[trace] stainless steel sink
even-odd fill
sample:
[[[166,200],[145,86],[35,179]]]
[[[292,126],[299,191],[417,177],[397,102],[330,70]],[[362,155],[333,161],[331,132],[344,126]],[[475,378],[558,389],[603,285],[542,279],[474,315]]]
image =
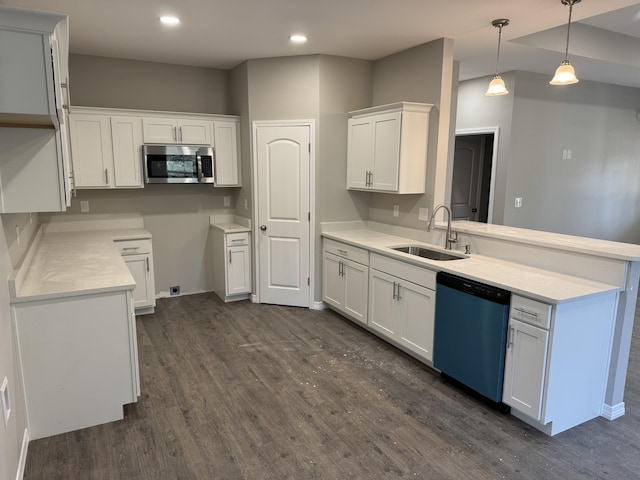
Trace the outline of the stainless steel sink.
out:
[[[456,255],[415,245],[410,245],[406,246],[389,247],[393,250],[433,260],[440,261],[446,261],[457,260],[467,258],[465,257]]]

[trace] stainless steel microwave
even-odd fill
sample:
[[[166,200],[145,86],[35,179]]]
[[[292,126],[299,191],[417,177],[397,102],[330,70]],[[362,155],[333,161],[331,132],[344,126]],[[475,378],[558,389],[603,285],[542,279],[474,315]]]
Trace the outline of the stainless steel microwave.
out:
[[[215,183],[215,176],[214,148],[210,147],[183,145],[143,145],[142,149],[145,177],[145,183]]]

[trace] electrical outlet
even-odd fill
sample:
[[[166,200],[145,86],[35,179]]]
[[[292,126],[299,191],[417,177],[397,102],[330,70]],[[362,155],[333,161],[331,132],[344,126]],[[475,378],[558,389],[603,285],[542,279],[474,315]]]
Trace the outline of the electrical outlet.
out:
[[[429,218],[429,212],[428,208],[419,208],[419,210],[418,219],[422,221],[428,222]]]
[[[395,217],[399,217],[399,207],[398,205],[394,205],[393,210],[393,216]]]
[[[522,207],[523,199],[522,197],[517,197],[515,198],[514,207],[516,208],[520,208]]]
[[[224,207],[230,207],[231,205],[231,200],[230,196],[224,196]]]
[[[8,379],[9,378],[5,377],[0,388],[0,396],[1,400],[4,423],[5,429],[8,425],[11,411],[10,395],[9,392]]]
[[[180,286],[171,286],[170,289],[170,296],[175,296],[180,295]]]
[[[81,200],[80,203],[80,207],[81,213],[88,213],[89,211],[89,201],[87,200]]]

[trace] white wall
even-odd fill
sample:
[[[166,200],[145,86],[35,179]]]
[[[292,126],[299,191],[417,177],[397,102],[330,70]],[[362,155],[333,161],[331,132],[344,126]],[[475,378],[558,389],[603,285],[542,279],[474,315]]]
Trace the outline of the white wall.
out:
[[[504,76],[511,94],[504,97],[483,97],[489,77],[460,83],[457,129],[500,124],[499,168],[494,209],[494,222],[507,225],[640,244],[640,206],[637,200],[640,195],[640,124],[637,113],[640,106],[640,89],[583,81],[575,85],[560,87],[549,86],[547,76],[526,72],[513,72]],[[514,199],[517,195],[523,197],[523,208],[514,208]],[[572,149],[572,159],[562,160],[562,152]]]
[[[0,384],[6,376],[8,381],[12,411],[6,428],[0,419],[0,480],[14,480],[16,476],[24,432],[26,425],[26,415],[17,363],[10,309],[8,285],[6,279],[0,287]],[[38,214],[2,214],[0,218],[0,278],[7,279],[12,270],[21,258],[38,223]]]

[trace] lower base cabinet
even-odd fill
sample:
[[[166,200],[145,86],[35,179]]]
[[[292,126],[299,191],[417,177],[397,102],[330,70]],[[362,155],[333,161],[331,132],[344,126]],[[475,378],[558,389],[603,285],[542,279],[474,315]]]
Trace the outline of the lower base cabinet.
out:
[[[435,320],[435,272],[384,257],[372,254],[369,278],[369,326],[386,338],[416,357],[429,362],[433,362],[433,344]]]
[[[213,290],[223,301],[228,302],[249,299],[252,289],[250,241],[250,232],[243,232],[225,233],[221,228],[211,228],[211,243],[213,262]]]
[[[549,435],[554,435],[589,420],[600,416],[603,410],[608,370],[608,359],[612,341],[614,316],[617,294],[613,293],[555,305],[549,305],[516,295],[512,295],[506,356],[503,395],[503,402],[511,406],[513,415]]]
[[[358,248],[330,240],[325,240],[323,244],[323,301],[333,308],[351,319],[363,324],[367,324],[367,314],[369,281],[368,252]]]
[[[18,353],[18,359],[24,391],[30,440],[37,439],[122,419],[123,405],[136,402],[140,392],[135,317],[133,313],[131,290],[11,304]]]
[[[134,306],[136,315],[154,313],[156,303],[152,244],[150,239],[139,239],[125,240],[127,239],[114,241],[120,252],[120,253],[136,283],[136,287],[133,292],[133,296]]]

